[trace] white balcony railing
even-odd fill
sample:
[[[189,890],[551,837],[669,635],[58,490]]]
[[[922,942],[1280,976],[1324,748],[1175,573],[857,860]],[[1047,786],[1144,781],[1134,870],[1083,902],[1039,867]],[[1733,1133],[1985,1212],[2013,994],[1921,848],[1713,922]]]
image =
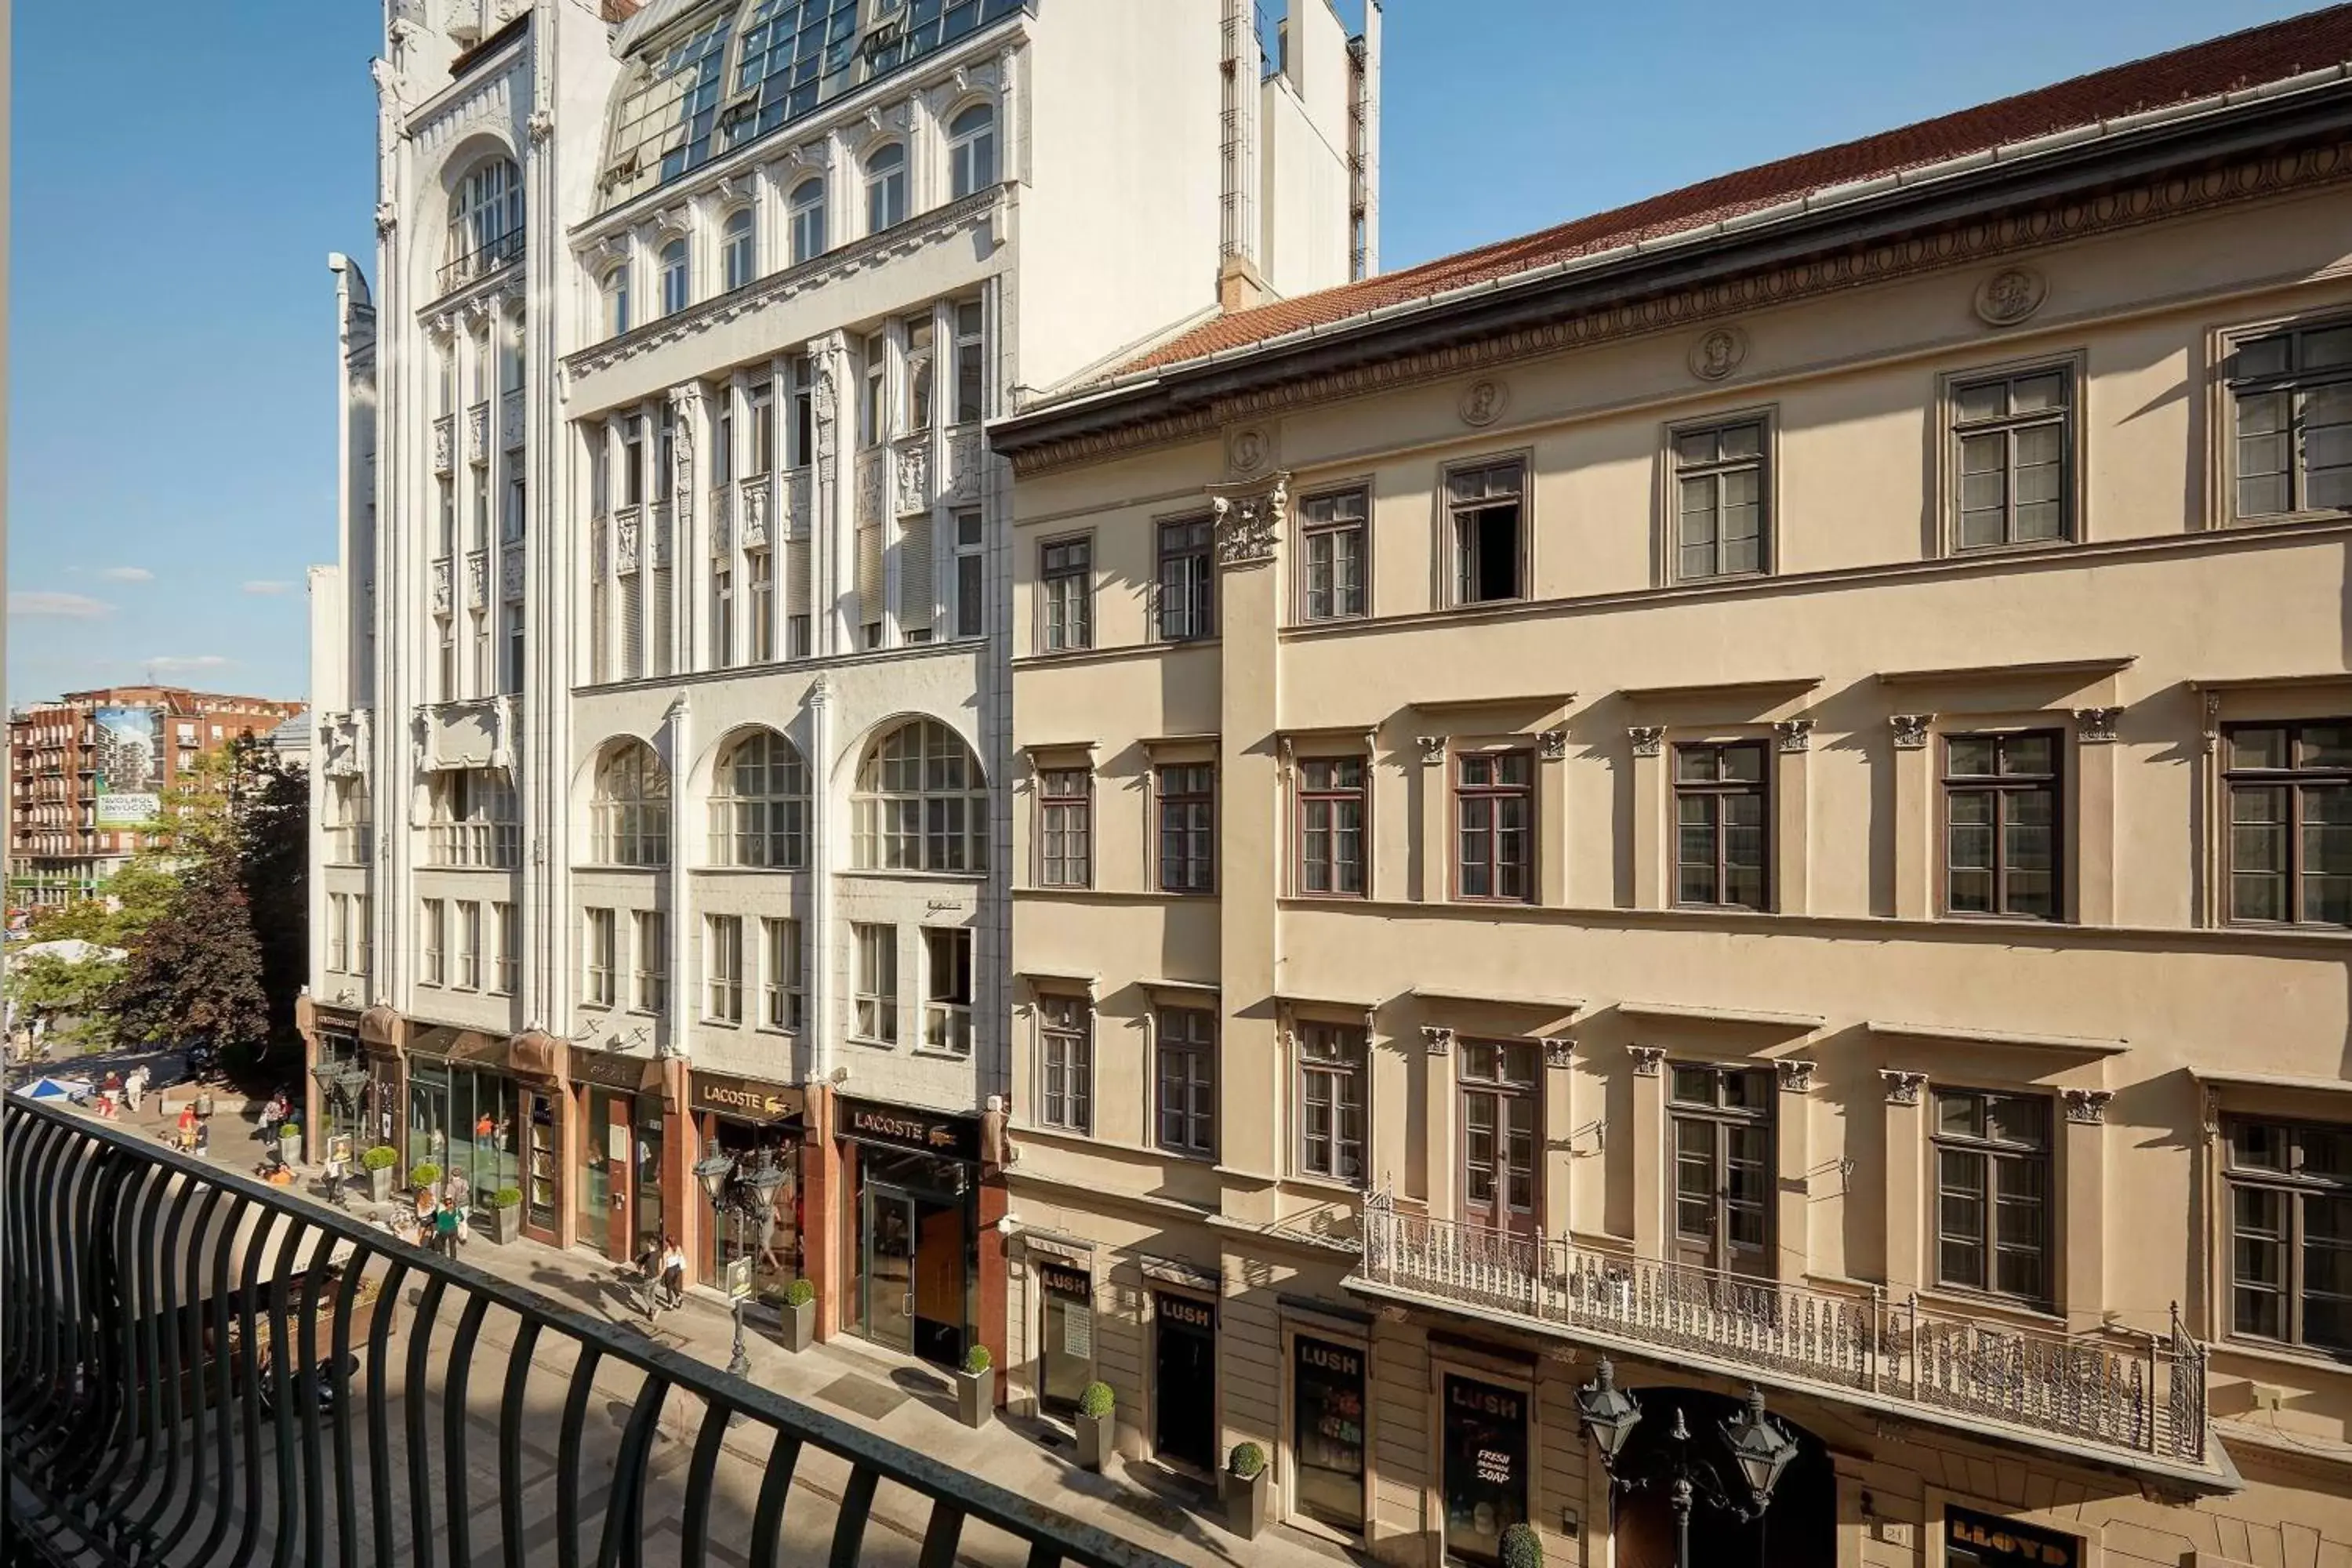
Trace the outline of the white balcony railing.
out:
[[[519,823],[468,822],[443,822],[428,825],[428,864],[439,868],[470,868],[511,869],[520,866]]]
[[[371,826],[362,822],[329,826],[324,829],[325,849],[329,863],[341,865],[366,865],[372,858],[373,833]]]
[[[1881,1288],[1842,1293],[1586,1248],[1562,1241],[1398,1213],[1387,1193],[1366,1198],[1360,1285],[1520,1317],[1685,1359],[1706,1358],[1748,1370],[1851,1389],[1897,1405],[2033,1429],[2084,1444],[2201,1467],[2207,1451],[2206,1349],[2181,1331],[2176,1309],[2169,1333],[2135,1337],[2064,1335],[1887,1297]]]

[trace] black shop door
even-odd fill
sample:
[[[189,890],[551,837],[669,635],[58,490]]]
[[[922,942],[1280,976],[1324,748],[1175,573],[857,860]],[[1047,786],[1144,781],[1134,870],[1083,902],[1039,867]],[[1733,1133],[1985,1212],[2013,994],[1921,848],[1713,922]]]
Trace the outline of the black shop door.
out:
[[[1156,1453],[1161,1458],[1212,1473],[1216,1469],[1215,1337],[1213,1308],[1191,1298],[1162,1295],[1158,1299],[1154,1397]]]

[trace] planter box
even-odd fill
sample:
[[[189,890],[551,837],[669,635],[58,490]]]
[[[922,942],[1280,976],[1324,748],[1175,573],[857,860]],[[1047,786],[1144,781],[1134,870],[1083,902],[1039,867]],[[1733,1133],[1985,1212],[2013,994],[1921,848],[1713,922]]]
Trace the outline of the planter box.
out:
[[[375,1203],[382,1204],[391,1202],[394,1173],[392,1167],[387,1166],[380,1169],[369,1169],[366,1173],[371,1198]]]
[[[492,1240],[500,1245],[511,1245],[520,1239],[521,1233],[521,1205],[491,1208],[490,1213]]]
[[[976,1373],[959,1371],[954,1374],[957,1386],[960,1418],[966,1426],[976,1429],[986,1426],[992,1418],[995,1373],[992,1369]]]
[[[815,1302],[812,1300],[799,1305],[786,1304],[780,1309],[780,1322],[786,1348],[795,1353],[807,1350],[813,1342],[815,1317]]]
[[[1221,1473],[1228,1531],[1244,1541],[1255,1541],[1267,1526],[1270,1509],[1270,1468],[1261,1468],[1255,1476],[1244,1479],[1228,1469]]]
[[[1100,1417],[1093,1417],[1081,1413],[1075,1417],[1078,1462],[1084,1468],[1098,1473],[1106,1473],[1111,1457],[1117,1419],[1115,1412]]]

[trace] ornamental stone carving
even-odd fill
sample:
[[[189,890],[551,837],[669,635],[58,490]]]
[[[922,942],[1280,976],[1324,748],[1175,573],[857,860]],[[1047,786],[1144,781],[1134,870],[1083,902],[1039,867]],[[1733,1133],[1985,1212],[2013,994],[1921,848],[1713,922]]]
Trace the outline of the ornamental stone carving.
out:
[[[1508,384],[1496,378],[1483,378],[1473,383],[1462,393],[1457,407],[1458,414],[1463,422],[1475,427],[1483,427],[1493,424],[1501,416],[1508,402]]]
[[[1273,457],[1273,443],[1267,432],[1260,426],[1249,426],[1233,431],[1228,442],[1229,461],[1232,471],[1239,475],[1253,475],[1264,469]]]
[[[748,550],[765,549],[769,544],[768,507],[769,495],[767,480],[748,481],[741,489],[743,524],[743,547]]]
[[[450,613],[452,590],[451,563],[446,559],[435,561],[432,564],[430,591],[432,613],[437,616],[445,616]]]
[[[1421,762],[1425,765],[1442,764],[1446,759],[1448,737],[1442,735],[1422,735],[1414,737],[1414,743],[1419,750]]]
[[[856,521],[862,526],[878,523],[883,510],[885,477],[882,462],[884,453],[877,450],[861,453],[856,460]]]
[[[926,511],[930,506],[930,458],[928,441],[919,438],[898,447],[894,454],[894,472],[897,514],[904,516]]]
[[[648,531],[647,542],[650,564],[656,569],[668,567],[672,563],[672,550],[675,530],[665,521]]]
[[[971,504],[980,499],[982,453],[981,438],[976,431],[954,436],[949,443],[947,489],[953,501],[959,504]]]
[[[1627,733],[1634,757],[1655,757],[1661,754],[1664,727],[1653,725],[1629,727]]]
[[[1992,274],[1978,286],[1973,301],[1974,312],[1990,326],[2011,326],[2026,321],[2039,310],[2046,298],[2048,285],[2036,268],[2021,265],[2007,267]]]
[[[2105,1122],[2107,1107],[2113,1096],[2111,1091],[2085,1089],[2065,1089],[2061,1091],[2064,1108],[2064,1118],[2070,1123],[2086,1125],[2102,1125]]]
[[[1633,1059],[1634,1076],[1654,1078],[1659,1076],[1665,1048],[1662,1047],[1643,1045],[1634,1045],[1627,1047]]]
[[[806,537],[810,531],[812,509],[812,477],[804,468],[789,475],[786,484],[787,527],[793,537]]]
[[[1540,732],[1538,737],[1539,755],[1546,760],[1563,760],[1567,754],[1568,733],[1564,729],[1551,729]]]
[[[1934,719],[1933,713],[1906,713],[1891,715],[1890,722],[1895,748],[1901,750],[1920,750],[1927,746],[1929,728]]]
[[[453,426],[452,416],[444,415],[435,420],[432,428],[432,462],[436,474],[447,474],[453,466]]]
[[[519,601],[523,597],[525,575],[525,553],[521,547],[511,547],[504,552],[501,563],[501,598],[508,602]]]
[[[478,611],[486,607],[488,601],[488,567],[487,552],[473,552],[467,558],[466,600],[468,610]]]
[[[1721,381],[1732,374],[1743,363],[1748,352],[1748,340],[1743,331],[1736,326],[1726,325],[1714,328],[1701,336],[1689,351],[1687,364],[1691,374],[1699,380]]]
[[[1810,718],[1796,718],[1776,722],[1774,726],[1780,751],[1783,752],[1803,752],[1809,751],[1811,735],[1816,721]]]
[[[396,226],[397,219],[396,209],[391,202],[378,204],[374,211],[374,220],[376,230],[380,237],[388,237]]]
[[[534,110],[527,119],[527,131],[530,142],[534,145],[543,145],[551,136],[554,127],[554,119],[551,110],[544,107]]]
[[[820,459],[834,454],[837,430],[838,392],[835,378],[835,356],[820,344],[812,344],[811,352],[814,364],[814,380],[812,391],[812,410],[815,452]]]
[[[488,411],[487,404],[478,404],[467,409],[466,429],[466,453],[468,463],[476,467],[488,463]]]
[[[1422,1029],[1426,1055],[1434,1058],[1444,1058],[1450,1055],[1455,1039],[1455,1031],[1450,1027],[1424,1026]]]
[[[1913,1107],[1918,1105],[1928,1076],[1924,1072],[1881,1068],[1880,1075],[1885,1085],[1887,1103]]]
[[[519,388],[503,393],[501,403],[501,444],[504,450],[511,451],[520,448],[525,444],[526,415],[523,392]]]
[[[2116,739],[2116,721],[2122,710],[2117,706],[2086,708],[2074,710],[2078,742],[2084,744],[2112,744]]]
[[[1780,1088],[1784,1091],[1801,1094],[1810,1092],[1818,1064],[1813,1060],[1795,1058],[1780,1058],[1775,1063]]]
[[[637,570],[639,547],[639,523],[634,515],[619,520],[616,529],[616,574],[625,575]]]
[[[1214,531],[1219,564],[1226,568],[1244,568],[1270,563],[1275,556],[1277,530],[1287,505],[1287,475],[1277,477],[1270,492],[1240,498],[1220,495],[1213,498]]]
[[[1548,1068],[1565,1068],[1571,1065],[1573,1046],[1572,1038],[1565,1037],[1547,1037],[1540,1039],[1545,1063]]]

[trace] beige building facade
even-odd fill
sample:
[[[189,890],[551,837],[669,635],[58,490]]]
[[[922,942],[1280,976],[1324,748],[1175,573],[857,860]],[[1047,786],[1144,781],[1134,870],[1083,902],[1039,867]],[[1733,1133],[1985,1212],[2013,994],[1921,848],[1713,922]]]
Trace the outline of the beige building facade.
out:
[[[1728,1481],[1717,1433],[1754,1385],[1798,1448],[1759,1529],[1699,1499],[1694,1560],[1851,1565],[2305,1563],[2352,1562],[2352,1022],[2345,946],[2352,912],[2352,18],[2336,10],[1738,176],[1472,256],[1215,321],[1118,374],[991,426],[1014,469],[1013,1067],[1008,1327],[1014,1397],[1055,1414],[1097,1377],[1116,1390],[1123,1454],[1204,1481],[1244,1440],[1270,1455],[1279,1516],[1402,1564],[1494,1561],[1506,1524],[1532,1523],[1555,1563],[1672,1562],[1661,1491],[1615,1490],[1578,1414],[1602,1357],[1644,1412],[1617,1470],[1658,1465],[1678,1417]]]

